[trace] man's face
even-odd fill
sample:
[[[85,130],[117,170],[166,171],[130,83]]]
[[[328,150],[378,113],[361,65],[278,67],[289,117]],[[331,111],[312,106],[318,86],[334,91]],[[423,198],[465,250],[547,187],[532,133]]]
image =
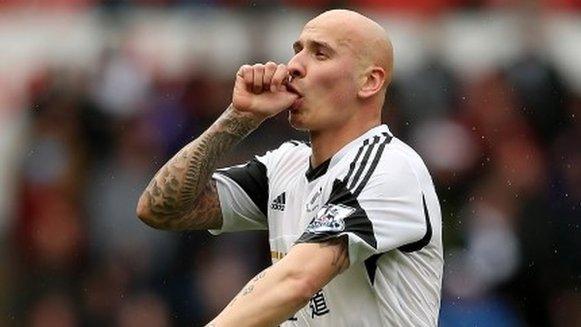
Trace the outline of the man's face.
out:
[[[295,56],[287,63],[292,76],[290,84],[301,96],[292,106],[289,115],[289,121],[294,128],[302,130],[317,131],[334,128],[346,122],[353,114],[353,109],[357,94],[357,64],[354,49],[344,30],[337,23],[327,20],[315,19],[305,26],[298,40],[293,45]]]

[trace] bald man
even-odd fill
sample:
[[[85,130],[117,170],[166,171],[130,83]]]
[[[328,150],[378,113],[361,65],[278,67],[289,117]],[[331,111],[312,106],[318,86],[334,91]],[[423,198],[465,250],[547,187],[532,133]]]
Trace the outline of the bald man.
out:
[[[268,229],[273,265],[255,276],[217,317],[209,325],[216,326],[437,326],[443,262],[442,253],[440,208],[430,175],[420,157],[381,124],[381,111],[392,72],[393,53],[391,44],[384,29],[372,20],[353,11],[333,10],[324,13],[307,23],[293,47],[295,54],[287,65],[269,63],[242,66],[237,73],[231,104],[214,124],[199,137],[181,150],[159,170],[138,201],[137,214],[147,225],[164,229],[209,229],[213,234],[254,229]],[[290,124],[297,129],[309,131],[310,144],[291,140],[243,165],[216,170],[216,163],[225,153],[267,119],[283,111],[288,111]]]

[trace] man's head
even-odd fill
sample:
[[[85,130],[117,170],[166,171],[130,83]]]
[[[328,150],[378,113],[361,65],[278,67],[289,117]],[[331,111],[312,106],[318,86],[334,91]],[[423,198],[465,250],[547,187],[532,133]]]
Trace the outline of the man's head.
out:
[[[349,10],[330,10],[316,17],[305,25],[299,38],[293,46],[296,55],[287,63],[292,77],[290,85],[302,96],[290,112],[290,122],[295,128],[316,131],[341,127],[350,122],[365,119],[374,119],[379,120],[387,86],[390,83],[393,63],[393,50],[386,32],[379,24],[360,14]]]

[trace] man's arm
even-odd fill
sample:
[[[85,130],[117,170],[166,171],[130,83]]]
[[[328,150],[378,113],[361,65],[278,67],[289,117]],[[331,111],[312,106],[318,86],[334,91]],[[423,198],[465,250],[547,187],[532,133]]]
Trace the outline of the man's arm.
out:
[[[184,147],[159,170],[140,197],[137,208],[137,216],[147,224],[153,227],[163,229],[195,229],[220,228],[222,221],[215,182],[210,180],[211,174],[215,169],[219,159],[261,123],[250,115],[238,111],[230,106],[211,127],[195,140]]]
[[[232,98],[232,103],[213,125],[199,137],[184,147],[158,171],[141,196],[137,206],[137,216],[147,224],[155,228],[180,230],[189,229],[216,229],[222,226],[222,217],[215,182],[210,179],[219,159],[267,118],[275,115],[290,106],[298,95],[288,92],[284,84],[289,74],[285,65],[277,65],[270,62],[264,65],[258,64],[253,66],[245,65],[238,70]]]
[[[322,243],[303,243],[293,246],[288,254],[277,263],[255,276],[218,316],[208,325],[217,327],[228,326],[242,327],[247,326],[277,326],[289,318],[305,305],[313,295],[349,266],[347,238],[342,237],[329,240]]]

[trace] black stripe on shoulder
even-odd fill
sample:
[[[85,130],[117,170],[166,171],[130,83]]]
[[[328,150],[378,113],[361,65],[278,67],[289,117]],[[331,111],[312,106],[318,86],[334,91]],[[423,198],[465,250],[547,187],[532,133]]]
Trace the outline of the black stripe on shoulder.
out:
[[[417,251],[428,245],[431,240],[432,236],[432,228],[427,207],[425,197],[422,193],[423,207],[424,211],[426,226],[426,232],[424,236],[418,241],[401,246],[398,249],[403,252],[407,253]]]
[[[356,196],[361,193],[361,192],[369,180],[371,176],[376,168],[378,164],[383,152],[386,145],[390,143],[392,139],[393,138],[385,133],[384,132],[385,139],[380,145],[377,151],[369,169],[361,182],[355,191],[353,192],[355,196]]]
[[[355,169],[356,164],[363,150],[369,143],[369,139],[365,139],[367,140],[364,140],[363,145],[359,148],[357,153],[354,159],[350,164],[348,173],[344,179],[345,182],[347,182],[353,173]]]
[[[380,138],[379,136],[374,136],[374,139],[370,146],[367,149],[359,166],[359,168],[354,176],[350,186],[349,185],[349,189],[351,189],[356,185],[366,166],[373,149],[378,142],[379,142]]]
[[[263,163],[256,159],[252,159],[243,165],[230,167],[228,168],[217,170],[217,173],[227,176],[238,184],[246,193],[266,217],[267,215],[267,206],[269,190],[266,166]]]

